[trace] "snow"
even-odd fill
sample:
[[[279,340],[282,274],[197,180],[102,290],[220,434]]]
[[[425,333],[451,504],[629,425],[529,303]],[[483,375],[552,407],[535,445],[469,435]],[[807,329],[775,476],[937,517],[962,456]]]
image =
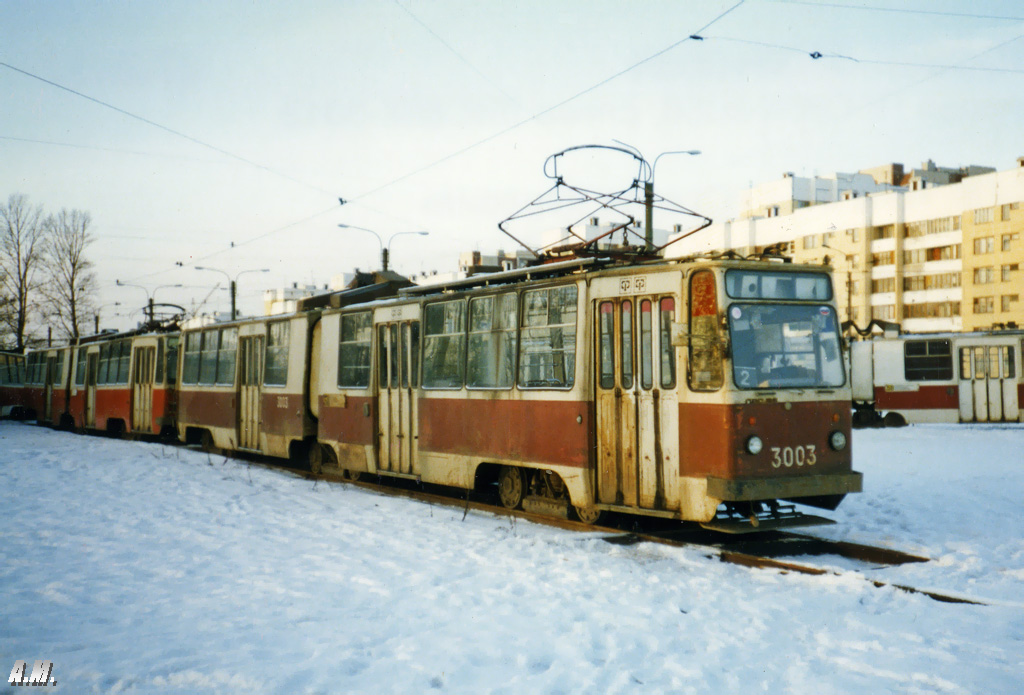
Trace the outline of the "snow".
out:
[[[858,693],[1015,693],[1024,682],[1024,456],[1024,428],[933,426],[855,432],[855,468],[865,473],[865,493],[849,497],[833,516],[838,523],[811,533],[926,554],[933,562],[894,568],[842,569],[825,576],[796,575],[719,563],[702,548],[608,544],[597,534],[553,529],[503,517],[385,496],[341,483],[314,483],[289,473],[179,448],[55,432],[19,423],[0,421],[0,665],[51,659],[56,693]],[[899,583],[985,601],[988,605],[945,604],[892,586]],[[878,589],[866,578],[890,584]]]

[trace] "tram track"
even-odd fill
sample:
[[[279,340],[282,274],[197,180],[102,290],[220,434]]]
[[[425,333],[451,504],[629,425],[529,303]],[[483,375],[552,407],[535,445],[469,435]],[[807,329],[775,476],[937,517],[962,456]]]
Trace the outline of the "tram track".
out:
[[[440,486],[434,491],[418,488],[418,483],[401,479],[390,480],[380,475],[375,482],[366,473],[355,481],[331,472],[314,474],[275,463],[265,465],[289,471],[306,479],[345,483],[370,491],[463,510],[465,516],[470,511],[489,513],[576,532],[594,534],[605,542],[622,545],[649,543],[701,550],[710,559],[744,567],[815,576],[843,576],[853,573],[877,589],[892,588],[910,594],[925,596],[938,602],[984,606],[991,605],[978,599],[873,579],[857,572],[796,562],[789,558],[801,556],[833,556],[864,563],[871,569],[914,563],[931,562],[929,558],[893,549],[825,539],[805,534],[776,531],[767,532],[755,538],[726,536],[697,527],[679,528],[679,522],[642,518],[623,517],[624,523],[617,525],[596,525],[520,510],[511,510],[491,501],[488,493],[459,490],[457,494],[442,494]]]

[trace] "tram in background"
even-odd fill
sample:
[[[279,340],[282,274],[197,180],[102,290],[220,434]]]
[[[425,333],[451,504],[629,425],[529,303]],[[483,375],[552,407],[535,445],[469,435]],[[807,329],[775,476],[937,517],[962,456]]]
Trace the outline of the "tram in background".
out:
[[[1024,421],[1024,376],[1020,373],[1024,353],[1024,330],[999,330],[956,333],[900,334],[894,329],[882,335],[870,339],[853,341],[850,346],[855,426],[901,426],[910,423],[972,423]]]

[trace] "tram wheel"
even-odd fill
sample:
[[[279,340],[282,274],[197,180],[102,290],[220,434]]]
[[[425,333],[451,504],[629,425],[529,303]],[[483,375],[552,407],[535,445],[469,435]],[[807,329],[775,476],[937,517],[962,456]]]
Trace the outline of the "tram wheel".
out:
[[[208,430],[203,430],[203,431],[200,437],[200,447],[203,452],[210,454],[217,454],[217,449],[213,441],[212,433]]]
[[[503,507],[510,509],[516,509],[521,505],[524,495],[525,486],[522,471],[518,468],[504,465],[499,473],[498,484],[499,499]]]
[[[585,507],[573,506],[573,510],[577,518],[583,523],[591,525],[596,524],[599,522],[603,515],[603,510],[592,507]]]
[[[320,444],[316,442],[311,442],[309,446],[308,457],[309,470],[315,475],[321,475],[323,468],[323,450]]]

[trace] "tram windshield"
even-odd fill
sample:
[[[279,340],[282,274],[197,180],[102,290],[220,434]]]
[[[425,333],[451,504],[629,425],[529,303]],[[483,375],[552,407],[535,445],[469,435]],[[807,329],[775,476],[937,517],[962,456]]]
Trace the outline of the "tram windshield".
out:
[[[743,389],[784,388],[829,388],[843,386],[845,379],[836,314],[831,306],[814,304],[732,304],[729,310],[730,337],[734,379],[736,386]]]

